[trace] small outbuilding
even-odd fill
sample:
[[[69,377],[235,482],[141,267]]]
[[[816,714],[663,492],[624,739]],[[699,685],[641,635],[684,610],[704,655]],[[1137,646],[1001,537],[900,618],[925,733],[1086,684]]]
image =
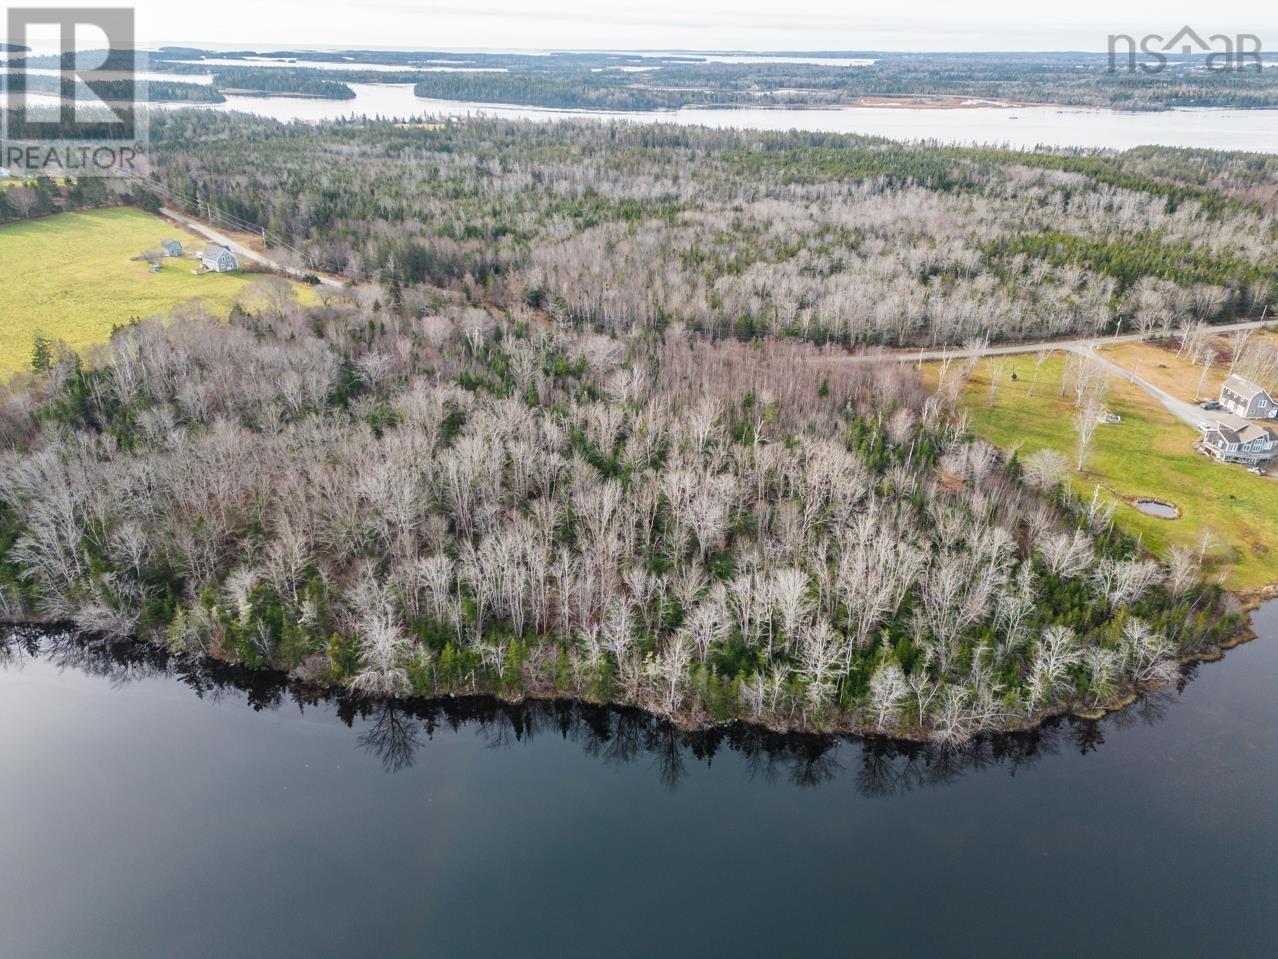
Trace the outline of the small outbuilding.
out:
[[[162,240],[161,247],[167,257],[179,257],[183,256],[183,247],[179,241],[172,239]]]
[[[201,261],[205,270],[213,272],[230,272],[238,269],[238,260],[230,250],[229,246],[209,243],[201,255]]]

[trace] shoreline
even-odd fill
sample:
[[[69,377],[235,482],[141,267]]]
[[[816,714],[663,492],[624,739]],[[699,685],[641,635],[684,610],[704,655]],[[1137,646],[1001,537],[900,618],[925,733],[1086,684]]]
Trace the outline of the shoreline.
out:
[[[608,708],[639,710],[659,720],[668,722],[681,732],[694,733],[741,725],[784,736],[837,736],[915,744],[938,742],[938,738],[921,728],[884,731],[875,726],[857,723],[820,725],[799,721],[770,722],[760,718],[736,717],[715,721],[702,711],[687,710],[665,713],[639,703],[593,699],[580,693],[570,694],[556,690],[527,689],[510,693],[493,690],[465,689],[418,695],[383,697],[392,702],[428,702],[482,697],[513,706],[529,703],[577,703]],[[957,745],[982,736],[1031,733],[1051,721],[1069,717],[1096,722],[1111,713],[1120,712],[1153,692],[1169,687],[1173,681],[1126,687],[1113,701],[1091,707],[1082,703],[1062,704],[993,729],[981,730],[951,742]],[[1227,592],[1240,603],[1238,611],[1246,616],[1238,631],[1224,640],[1176,658],[1175,662],[1182,667],[1198,663],[1213,663],[1222,660],[1226,652],[1257,639],[1250,614],[1266,602],[1278,599],[1278,581],[1258,589]],[[351,692],[341,683],[312,680],[301,675],[298,668],[284,669],[273,665],[257,670],[208,654],[169,654],[177,658],[185,656],[207,660],[227,667],[275,676],[283,684],[324,694]],[[20,619],[0,619],[0,627],[82,631],[71,621],[31,616]],[[134,636],[122,640],[162,649],[166,648]]]

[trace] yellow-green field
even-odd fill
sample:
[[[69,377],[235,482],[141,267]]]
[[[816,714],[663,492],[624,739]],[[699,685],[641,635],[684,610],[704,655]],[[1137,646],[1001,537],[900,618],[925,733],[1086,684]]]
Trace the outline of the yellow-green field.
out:
[[[242,274],[193,274],[199,263],[191,256],[165,260],[160,272],[152,274],[147,263],[134,257],[157,246],[165,238],[178,239],[189,252],[202,248],[204,242],[159,218],[130,207],[63,214],[0,227],[0,379],[30,367],[33,335],[38,330],[79,350],[107,339],[113,326],[163,313],[175,305],[199,298],[218,314],[226,314],[235,300],[258,277]]]
[[[1162,557],[1173,544],[1195,546],[1204,528],[1211,529],[1218,543],[1210,550],[1208,575],[1224,574],[1228,588],[1254,588],[1278,580],[1278,479],[1253,475],[1241,467],[1215,463],[1193,450],[1196,432],[1170,415],[1148,394],[1124,380],[1112,377],[1106,406],[1123,417],[1121,424],[1099,426],[1085,472],[1073,476],[1073,486],[1089,497],[1097,484],[1117,508],[1114,516],[1124,530],[1141,537],[1144,546]],[[964,400],[972,430],[1004,449],[1019,448],[1022,457],[1042,448],[1057,449],[1074,462],[1076,447],[1073,394],[1062,398],[1059,388],[1066,361],[1056,353],[1043,366],[1032,396],[1026,396],[1034,360],[1019,357],[1015,368],[1021,378],[1014,383],[1005,374],[993,405],[989,403],[989,372],[991,363],[1011,363],[1011,358],[981,361],[965,391]],[[1128,501],[1141,495],[1174,503],[1182,512],[1178,520],[1162,520],[1139,512]]]
[[[1227,363],[1216,363],[1203,379],[1201,366],[1192,365],[1185,356],[1177,357],[1174,352],[1154,344],[1130,342],[1102,347],[1099,351],[1105,358],[1127,370],[1137,372],[1140,377],[1186,402],[1194,402],[1201,383],[1201,398],[1215,399],[1219,394],[1220,386],[1228,374]]]

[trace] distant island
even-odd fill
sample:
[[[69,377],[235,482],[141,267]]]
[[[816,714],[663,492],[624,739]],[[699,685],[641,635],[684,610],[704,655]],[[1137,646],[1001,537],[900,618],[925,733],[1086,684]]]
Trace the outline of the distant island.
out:
[[[836,108],[869,105],[907,107],[1049,105],[1132,111],[1160,111],[1183,108],[1269,109],[1278,107],[1278,70],[1214,70],[1203,53],[1179,56],[1156,72],[1112,68],[1109,55],[1085,53],[916,53],[877,52],[736,54],[555,52],[545,55],[434,51],[214,51],[180,46],[138,53],[137,69],[212,76],[214,88],[224,94],[355,99],[350,83],[411,83],[418,98],[563,109],[627,112],[707,108]],[[24,63],[49,70],[60,63],[57,56],[30,56]],[[207,94],[175,95],[171,92],[151,99],[206,101]]]
[[[96,90],[91,97],[109,100],[130,101],[144,94],[145,102],[191,103],[196,104],[225,102],[225,97],[212,85],[161,80],[148,80],[144,86],[136,85],[131,79],[95,80]],[[54,96],[61,96],[61,80],[55,75],[0,72],[0,91],[9,90],[14,91],[23,90]],[[89,99],[91,92],[81,83],[76,89],[81,99]]]
[[[119,100],[142,96],[149,102],[221,103],[226,101],[226,94],[260,96],[294,96],[321,99],[354,99],[355,93],[347,84],[317,76],[315,71],[297,71],[219,66],[213,74],[211,83],[177,81],[147,77],[147,70],[161,65],[165,72],[208,75],[207,69],[186,64],[158,63],[142,55],[135,60],[129,56],[121,66],[137,69],[142,81],[135,86],[132,81],[124,78],[95,81],[109,98],[114,94]],[[33,92],[56,94],[61,92],[57,75],[16,73],[0,70],[0,89],[19,79]],[[26,57],[5,65],[10,68],[57,69],[61,60],[56,56]],[[77,89],[87,98],[89,90],[82,86]]]

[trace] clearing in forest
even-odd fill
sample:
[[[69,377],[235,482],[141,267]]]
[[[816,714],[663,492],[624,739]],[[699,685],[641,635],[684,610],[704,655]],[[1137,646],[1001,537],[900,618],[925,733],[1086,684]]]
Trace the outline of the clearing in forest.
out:
[[[1223,574],[1226,587],[1237,589],[1256,588],[1274,581],[1278,550],[1278,479],[1248,473],[1242,466],[1219,464],[1194,451],[1195,430],[1173,417],[1147,392],[1119,377],[1111,376],[1104,406],[1121,416],[1121,423],[1102,425],[1096,429],[1084,473],[1070,470],[1070,483],[1077,492],[1089,498],[1098,485],[1106,499],[1116,503],[1115,519],[1125,531],[1140,536],[1144,545],[1163,560],[1175,544],[1198,549],[1205,530],[1210,531],[1206,575]],[[1031,393],[1034,357],[998,357],[979,361],[962,394],[972,430],[1004,450],[1017,450],[1021,459],[1046,447],[1063,453],[1073,467],[1077,448],[1074,391],[1061,388],[1067,365],[1064,355],[1055,352],[1044,362]],[[1166,520],[1140,513],[1132,503],[1139,496],[1171,502],[1182,511],[1179,520]],[[924,373],[935,383],[937,371],[934,364]],[[991,392],[991,374],[1000,384]]]
[[[164,219],[131,207],[67,213],[0,226],[0,379],[30,367],[34,334],[38,331],[80,350],[106,340],[114,326],[157,315],[196,298],[203,301],[215,314],[225,315],[232,305],[261,274],[201,274],[193,252],[203,249],[206,242]],[[181,241],[187,256],[165,259],[155,274],[139,254],[157,248],[167,237]]]

